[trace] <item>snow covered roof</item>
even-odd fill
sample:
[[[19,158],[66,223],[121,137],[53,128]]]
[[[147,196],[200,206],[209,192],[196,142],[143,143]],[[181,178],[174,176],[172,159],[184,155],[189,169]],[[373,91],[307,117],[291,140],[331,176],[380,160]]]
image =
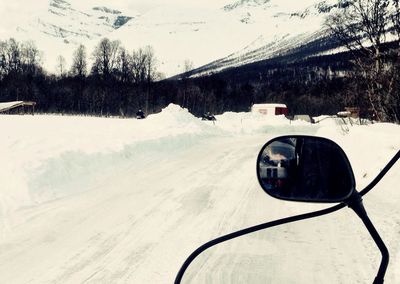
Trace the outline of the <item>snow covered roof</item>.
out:
[[[11,102],[6,102],[0,103],[0,112],[5,112],[17,107],[22,106],[33,106],[37,104],[35,102],[21,101],[13,101]]]
[[[284,104],[277,104],[269,103],[267,104],[255,104],[251,107],[254,108],[278,108],[276,107],[281,108],[286,108],[288,107]]]

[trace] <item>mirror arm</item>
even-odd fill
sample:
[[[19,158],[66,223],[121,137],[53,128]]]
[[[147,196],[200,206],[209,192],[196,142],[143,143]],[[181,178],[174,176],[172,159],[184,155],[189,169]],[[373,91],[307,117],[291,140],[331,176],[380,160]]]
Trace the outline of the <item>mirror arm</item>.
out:
[[[373,284],[384,284],[384,278],[387,268],[389,261],[389,252],[383,241],[380,236],[373,224],[369,218],[362,201],[362,196],[358,191],[353,191],[352,195],[346,203],[349,207],[355,211],[355,212],[360,218],[366,227],[379,249],[382,255],[381,263],[376,277]]]
[[[368,185],[360,192],[361,196],[363,196],[369,192],[383,177],[393,166],[397,161],[400,157],[400,149],[395,155],[383,169],[374,179],[369,185]]]
[[[306,213],[277,220],[272,221],[243,229],[220,237],[210,241],[204,244],[191,253],[191,255],[186,259],[175,278],[174,284],[180,284],[184,274],[186,270],[195,258],[207,249],[223,242],[252,233],[269,228],[302,220],[309,219],[329,214],[344,208],[346,207],[346,203],[342,203],[337,205],[324,209],[318,211]]]

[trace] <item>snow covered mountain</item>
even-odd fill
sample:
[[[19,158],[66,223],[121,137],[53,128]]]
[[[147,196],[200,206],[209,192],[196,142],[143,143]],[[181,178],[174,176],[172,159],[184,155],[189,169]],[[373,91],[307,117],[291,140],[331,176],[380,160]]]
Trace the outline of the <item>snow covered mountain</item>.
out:
[[[134,3],[124,0],[110,2],[103,0],[80,1],[76,0],[40,0],[28,4],[22,0],[17,0],[12,3],[1,3],[0,11],[0,39],[14,37],[20,40],[32,39],[44,53],[44,65],[50,71],[54,71],[57,56],[62,55],[69,61],[76,46],[81,43],[88,47],[89,53],[102,37],[120,40],[124,46],[130,50],[147,45],[153,46],[158,60],[158,70],[170,76],[183,72],[184,60],[190,60],[196,68],[223,59],[227,64],[221,64],[213,71],[265,59],[283,51],[311,41],[323,35],[322,27],[325,16],[336,8],[336,0],[234,0],[192,1],[175,0],[169,1],[155,0],[147,1],[141,0]]]
[[[92,39],[99,37],[120,27],[133,18],[131,17],[122,15],[120,11],[107,8],[108,7],[93,7],[91,11],[86,12],[77,10],[72,7],[71,4],[63,0],[50,0],[48,11],[50,13],[48,18],[44,19],[38,18],[36,24],[29,26],[30,30],[40,30],[41,32],[57,38],[63,38],[66,43],[70,42],[80,42],[84,38]],[[81,23],[76,26],[70,23]]]

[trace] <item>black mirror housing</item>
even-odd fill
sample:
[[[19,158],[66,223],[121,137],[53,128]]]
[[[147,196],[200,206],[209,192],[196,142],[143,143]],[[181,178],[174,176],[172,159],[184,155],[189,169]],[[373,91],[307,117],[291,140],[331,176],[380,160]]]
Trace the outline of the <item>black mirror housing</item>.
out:
[[[342,202],[348,199],[352,194],[355,189],[355,178],[349,161],[343,150],[334,142],[328,139],[319,137],[294,135],[296,136],[282,136],[271,140],[265,144],[258,155],[257,164],[257,174],[258,180],[261,186],[266,193],[276,198],[285,200],[294,201],[325,203],[331,203]]]

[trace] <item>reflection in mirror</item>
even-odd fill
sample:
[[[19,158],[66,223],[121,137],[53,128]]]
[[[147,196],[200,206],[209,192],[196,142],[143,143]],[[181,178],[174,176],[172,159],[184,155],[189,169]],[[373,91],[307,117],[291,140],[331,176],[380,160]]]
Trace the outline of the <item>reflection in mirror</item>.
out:
[[[264,146],[259,156],[257,163],[257,168],[260,184],[267,193],[277,198],[296,201],[325,202],[339,202],[344,200],[350,196],[355,187],[354,176],[347,158],[341,148],[336,144],[328,139],[306,136],[285,136],[273,140]]]

